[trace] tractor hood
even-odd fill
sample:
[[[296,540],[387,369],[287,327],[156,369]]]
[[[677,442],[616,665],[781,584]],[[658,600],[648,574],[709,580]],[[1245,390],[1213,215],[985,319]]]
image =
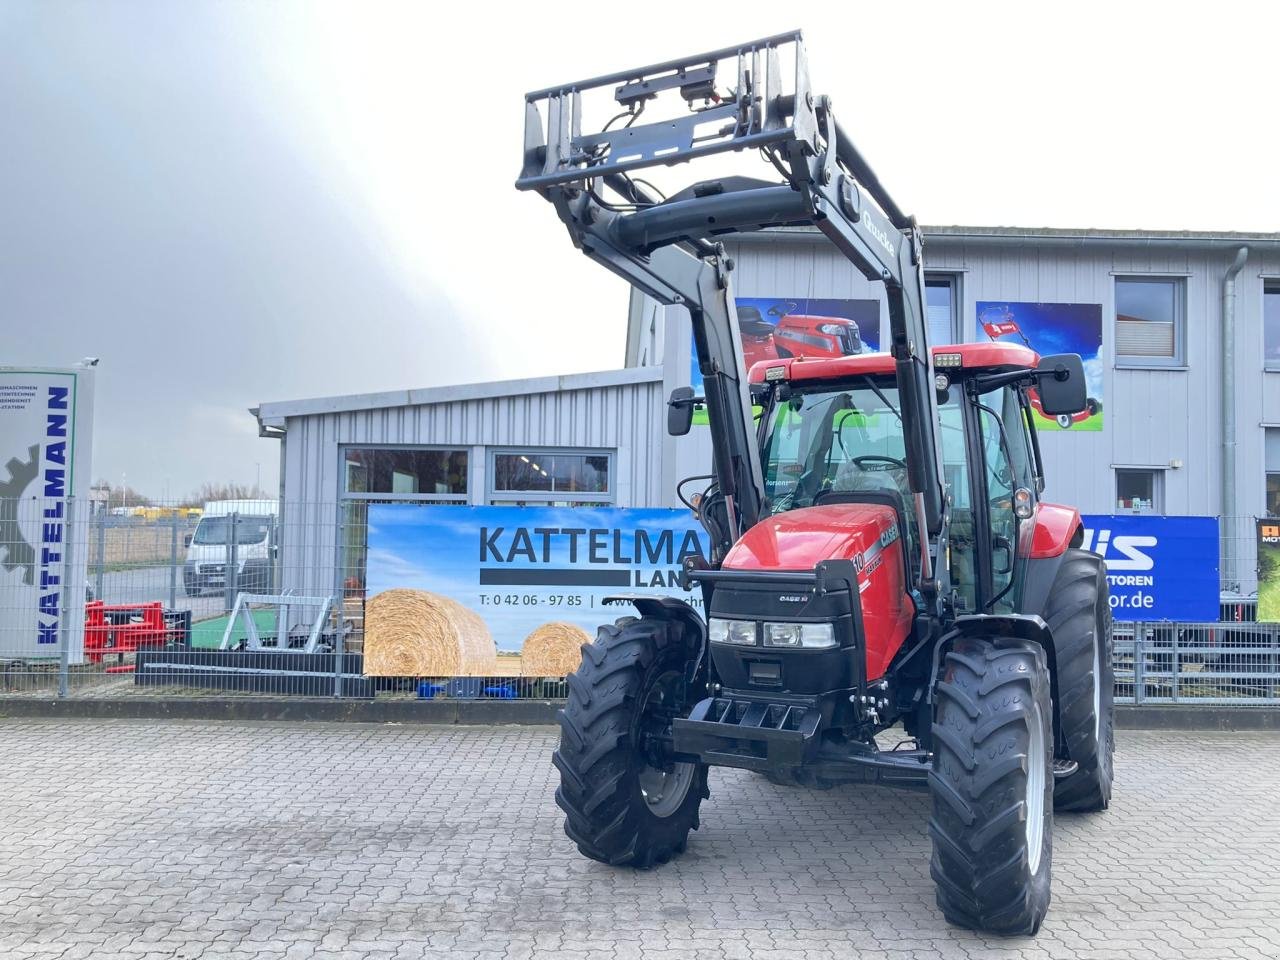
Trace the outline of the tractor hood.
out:
[[[731,549],[724,560],[723,568],[733,570],[774,570],[811,571],[819,561],[835,559],[852,560],[861,567],[885,543],[897,536],[895,513],[887,506],[874,504],[838,503],[792,510],[763,519],[747,532]]]

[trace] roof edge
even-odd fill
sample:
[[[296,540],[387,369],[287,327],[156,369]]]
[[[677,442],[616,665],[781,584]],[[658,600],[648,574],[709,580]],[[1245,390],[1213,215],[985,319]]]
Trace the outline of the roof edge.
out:
[[[920,228],[926,241],[947,243],[970,241],[1006,243],[1037,243],[1114,244],[1118,245],[1143,244],[1176,245],[1188,247],[1212,247],[1243,244],[1280,245],[1280,233],[1232,231],[1173,231],[1084,228],[967,226],[963,225],[924,225]],[[779,227],[733,236],[732,241],[765,242],[783,239],[824,241],[825,236],[814,227]]]
[[[490,399],[508,395],[526,395],[609,387],[661,381],[664,375],[661,367],[651,366],[511,380],[479,382],[435,387],[262,403],[252,410],[261,427],[283,427],[285,418],[351,412],[392,407],[429,405],[450,402]]]

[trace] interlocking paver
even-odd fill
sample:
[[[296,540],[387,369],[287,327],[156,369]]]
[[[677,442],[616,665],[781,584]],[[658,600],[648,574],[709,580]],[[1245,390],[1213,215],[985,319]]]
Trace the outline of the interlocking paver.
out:
[[[453,728],[405,726],[48,720],[0,723],[0,958],[257,958],[590,958],[867,958],[1013,960],[1280,957],[1280,835],[1280,737],[1263,735],[1122,733],[1115,802],[1104,815],[1060,815],[1055,836],[1054,905],[1038,939],[1002,940],[950,929],[936,912],[928,871],[927,796],[853,787],[823,793],[783,788],[742,772],[713,770],[711,799],[685,856],[652,872],[616,871],[580,858],[564,835],[552,797],[554,732],[544,728]]]

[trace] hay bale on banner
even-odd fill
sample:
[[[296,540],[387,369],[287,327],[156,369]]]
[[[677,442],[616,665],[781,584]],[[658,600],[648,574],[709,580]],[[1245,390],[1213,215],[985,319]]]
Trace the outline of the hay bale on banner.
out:
[[[581,645],[591,641],[591,637],[582,629],[574,625],[562,622],[554,622],[540,625],[524,641],[521,652],[521,673],[528,677],[561,677],[575,672],[581,662]]]
[[[495,669],[497,652],[492,636],[481,616],[450,598],[420,590],[392,589],[376,595],[366,602],[364,629],[364,672],[366,676],[401,677],[488,676]]]

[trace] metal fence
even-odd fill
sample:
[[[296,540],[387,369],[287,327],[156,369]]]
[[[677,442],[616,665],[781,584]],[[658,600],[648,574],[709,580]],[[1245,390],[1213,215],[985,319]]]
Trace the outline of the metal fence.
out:
[[[0,697],[189,697],[270,694],[326,697],[552,699],[565,696],[564,677],[531,675],[518,653],[522,637],[493,636],[497,654],[487,676],[453,676],[446,669],[424,675],[372,676],[363,659],[368,502],[258,504],[217,516],[173,504],[113,513],[73,500],[0,499]],[[1223,603],[1219,623],[1117,623],[1114,631],[1117,702],[1258,705],[1280,703],[1280,624],[1256,623],[1256,602],[1248,596]],[[1245,533],[1252,521],[1223,523],[1224,549],[1234,558],[1223,579],[1224,590],[1239,591],[1241,563],[1255,561]]]

